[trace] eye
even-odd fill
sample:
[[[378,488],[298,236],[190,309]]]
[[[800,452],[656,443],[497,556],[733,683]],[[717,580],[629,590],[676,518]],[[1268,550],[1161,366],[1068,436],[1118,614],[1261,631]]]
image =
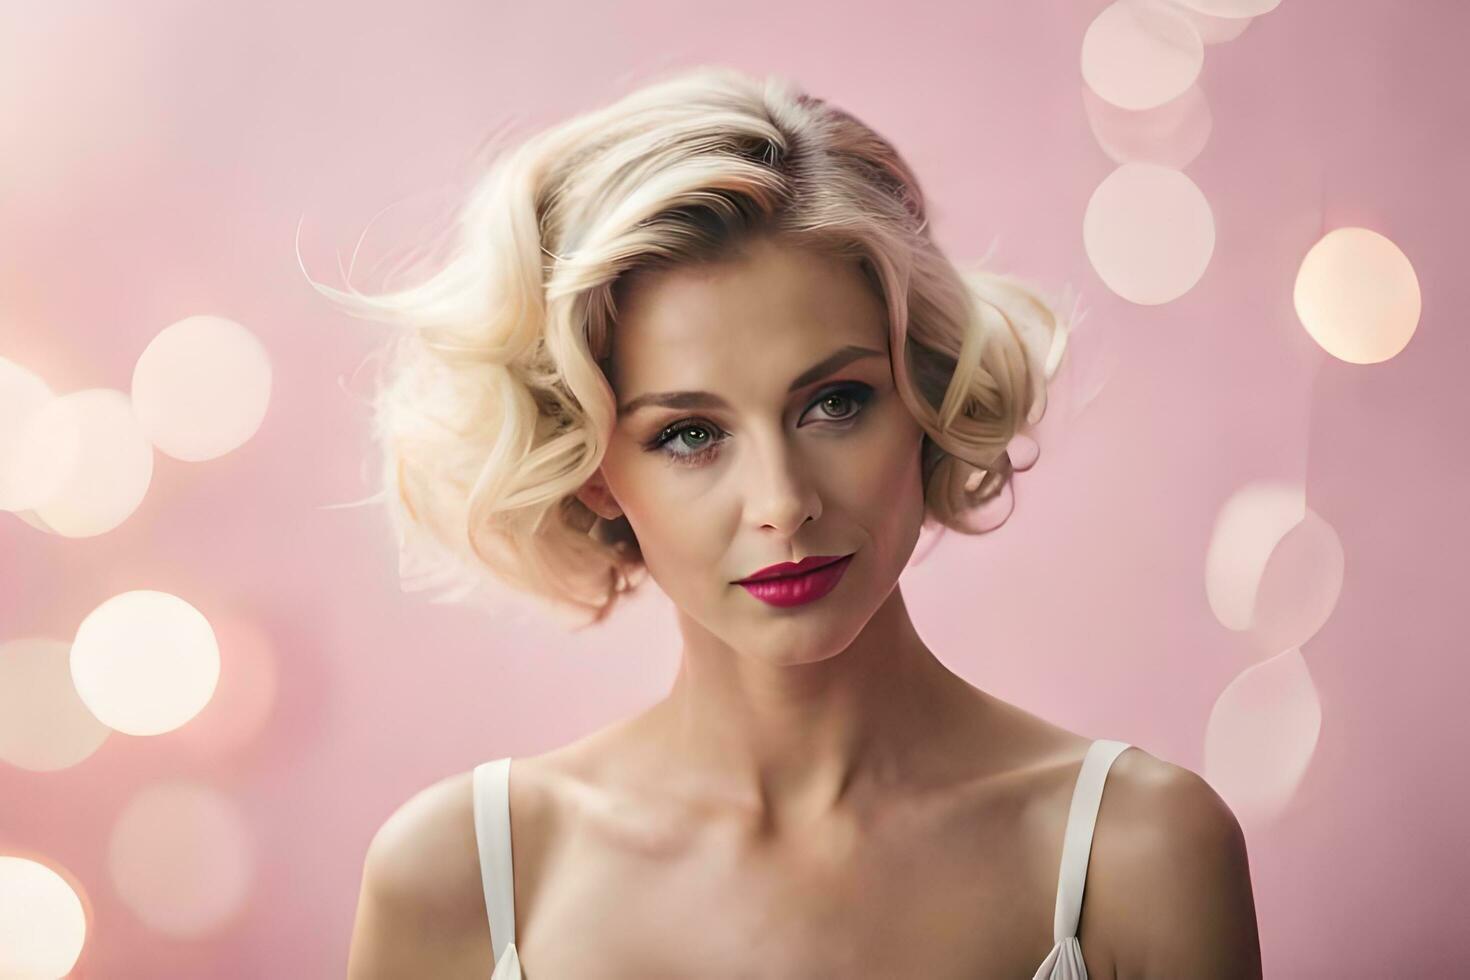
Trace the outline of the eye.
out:
[[[662,452],[671,462],[682,465],[698,465],[718,454],[718,447],[723,440],[723,433],[717,426],[701,419],[682,419],[664,428],[645,448],[647,451]],[[807,411],[820,406],[828,416],[826,421],[836,425],[853,422],[873,395],[873,389],[865,384],[852,382],[836,385],[820,394]],[[852,407],[845,413],[841,408],[844,404]]]
[[[851,412],[842,414],[835,418],[834,421],[842,421],[853,417],[860,412],[867,399],[868,395],[855,393],[848,389],[835,389],[822,395],[814,405],[819,404],[825,406],[835,400],[840,406],[844,402],[854,406]]]

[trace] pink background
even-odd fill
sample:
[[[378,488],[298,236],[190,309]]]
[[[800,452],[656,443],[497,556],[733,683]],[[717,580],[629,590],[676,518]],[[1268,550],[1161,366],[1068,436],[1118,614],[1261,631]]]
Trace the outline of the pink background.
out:
[[[42,374],[56,391],[127,386],[135,359],[158,329],[204,311],[237,319],[266,342],[276,371],[273,404],[257,436],[227,457],[194,465],[159,456],[149,497],[125,524],[94,539],[61,539],[0,513],[0,640],[39,633],[69,640],[82,616],[115,592],[151,587],[181,595],[210,617],[246,619],[270,639],[279,695],[262,735],[227,754],[192,750],[185,731],[149,738],[117,735],[69,771],[36,774],[0,764],[0,849],[42,852],[86,888],[92,929],[77,977],[323,977],[343,975],[365,845],[387,814],[418,787],[492,757],[540,752],[632,712],[660,695],[677,661],[678,638],[666,599],[651,592],[602,629],[572,637],[549,624],[503,622],[399,593],[392,539],[376,508],[320,509],[376,490],[365,399],[382,328],[338,315],[304,280],[293,249],[298,220],[306,268],[329,286],[376,212],[353,283],[372,290],[372,263],[411,243],[451,204],[483,139],[509,123],[519,135],[611,98],[651,71],[704,62],[783,73],[854,112],[894,140],[924,181],[937,237],[958,258],[978,257],[997,235],[996,264],[1050,284],[1073,283],[1115,347],[1116,367],[1099,397],[1018,482],[1018,508],[1002,532],[974,540],[951,534],[903,579],[909,606],[928,644],[970,681],[1082,734],[1123,739],[1199,772],[1205,722],[1222,688],[1258,655],[1213,617],[1203,589],[1204,552],[1216,512],[1237,486],[1258,478],[1306,479],[1309,504],[1336,528],[1347,556],[1342,596],[1326,627],[1302,648],[1323,705],[1320,742],[1295,799],[1281,820],[1246,826],[1267,977],[1450,976],[1470,863],[1462,826],[1470,791],[1463,715],[1467,477],[1466,274],[1470,8],[1460,3],[1287,0],[1230,44],[1208,48],[1201,83],[1215,121],[1208,145],[1186,170],[1211,200],[1219,233],[1210,267],[1193,291],[1165,306],[1137,307],[1108,293],[1083,254],[1080,217],[1092,189],[1113,167],[1087,128],[1079,67],[1080,39],[1102,2],[839,4],[536,3],[302,4],[268,1],[230,6],[177,2],[7,5],[0,9],[0,115],[8,136],[0,173],[0,352]],[[240,916],[207,940],[177,941],[153,933],[120,902],[106,874],[107,831],[133,792],[165,777],[188,777],[226,791],[245,811],[256,847],[256,884]],[[1357,223],[1389,236],[1413,262],[1425,297],[1417,336],[1393,361],[1363,368],[1325,357],[1295,321],[1290,286],[1304,251],[1327,229]]]

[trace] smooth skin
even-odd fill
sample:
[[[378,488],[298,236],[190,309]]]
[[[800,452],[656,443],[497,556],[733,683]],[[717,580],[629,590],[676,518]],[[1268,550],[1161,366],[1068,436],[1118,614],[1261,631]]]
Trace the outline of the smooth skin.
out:
[[[621,415],[599,471],[578,496],[604,517],[628,516],[653,579],[674,603],[683,643],[680,668],[668,695],[643,712],[548,753],[514,759],[510,783],[517,947],[527,980],[573,977],[1030,978],[1051,948],[1058,867],[1072,789],[1089,741],[978,689],[946,667],[918,636],[898,584],[922,526],[921,429],[894,390],[883,306],[851,262],[764,238],[720,264],[638,274],[621,300],[610,378],[622,406],[643,395],[695,391],[718,395],[720,403],[646,404]],[[1260,978],[1262,969],[1246,845],[1236,818],[1202,777],[1133,746],[1113,763],[1099,810],[1079,930],[1089,978]],[[349,977],[489,977],[494,965],[474,833],[470,771],[421,789],[383,823],[368,849],[349,959]],[[732,582],[772,563],[855,553],[839,586],[818,602],[786,610],[766,605]],[[838,350],[873,350],[791,390],[787,385]]]

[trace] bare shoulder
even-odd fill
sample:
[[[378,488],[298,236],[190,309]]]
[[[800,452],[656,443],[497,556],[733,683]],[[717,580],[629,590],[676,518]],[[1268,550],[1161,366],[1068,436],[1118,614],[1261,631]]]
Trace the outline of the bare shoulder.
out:
[[[419,790],[398,806],[380,826],[367,850],[348,961],[348,977],[355,979],[416,975],[450,976],[489,972],[492,953],[479,871],[473,815],[472,770],[444,778]]]
[[[412,794],[393,811],[375,833],[363,863],[363,877],[347,960],[347,975],[352,980],[367,980],[373,977],[438,976],[490,976],[494,963],[475,833],[475,800],[473,796],[473,769],[442,778]]]
[[[469,915],[476,910],[465,908],[480,891],[473,807],[473,770],[445,777],[417,791],[397,807],[379,828],[369,847],[365,861],[365,874],[372,874],[374,884],[383,896],[419,906],[436,914]],[[482,894],[479,911],[484,912]]]
[[[349,956],[348,976],[353,980],[393,976],[487,976],[495,964],[475,826],[474,769],[445,777],[414,792],[383,821],[366,850],[361,891]],[[508,788],[515,857],[513,891],[519,933],[525,924],[521,912],[533,902],[553,843],[558,839],[570,781],[558,764],[559,756],[555,752],[545,756],[514,758]]]
[[[1106,945],[1117,979],[1187,976],[1207,978],[1260,978],[1261,970],[1259,942],[1245,837],[1233,812],[1207,781],[1192,770],[1161,760],[1134,745],[1119,755],[1108,775],[1098,813],[1083,907],[1082,945],[1086,950],[1090,937]]]

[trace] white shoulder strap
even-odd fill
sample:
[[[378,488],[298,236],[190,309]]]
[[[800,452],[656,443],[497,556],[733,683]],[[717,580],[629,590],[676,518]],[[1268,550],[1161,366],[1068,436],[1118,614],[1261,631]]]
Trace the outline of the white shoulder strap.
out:
[[[508,788],[511,757],[506,757],[476,765],[473,775],[473,802],[475,829],[495,962],[499,960],[506,947],[513,942],[515,933],[513,873]]]
[[[1127,742],[1098,738],[1092,743],[1084,757],[1074,788],[1064,837],[1056,899],[1054,923],[1054,943],[1075,935],[1078,927],[1094,830],[1106,777],[1117,756],[1131,745]]]

